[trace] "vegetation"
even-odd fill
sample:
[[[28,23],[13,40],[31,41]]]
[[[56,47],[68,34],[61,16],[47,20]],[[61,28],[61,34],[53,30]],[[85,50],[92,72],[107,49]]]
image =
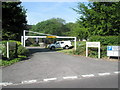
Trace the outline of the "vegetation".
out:
[[[120,39],[119,41],[120,31],[120,10],[120,2],[91,2],[87,5],[83,3],[78,3],[77,8],[78,9],[73,8],[73,9],[79,16],[78,20],[74,23],[66,23],[66,21],[60,18],[52,18],[45,21],[40,22],[35,25],[32,26],[32,29],[29,30],[33,31],[48,34],[63,36],[73,36],[77,37],[77,40],[82,40],[79,42],[77,42],[77,51],[71,50],[68,51],[70,54],[81,55],[85,55],[85,42],[80,42],[84,39],[88,41],[97,41],[101,42],[101,56],[104,57],[106,56],[106,46],[109,45],[120,45]],[[24,29],[26,26],[26,10],[21,6],[21,2],[3,2],[2,5],[3,17],[2,18],[2,39],[5,40],[20,40],[20,38]],[[20,44],[20,42],[16,42],[18,46],[17,52],[18,56],[17,59],[20,55],[24,55],[26,56],[29,54],[27,50],[23,47]],[[97,49],[95,48],[90,48],[89,51],[89,56],[93,57],[97,57]],[[34,39],[30,39],[28,45],[30,45],[34,43],[36,44],[32,45],[34,46],[39,46],[37,45],[39,44],[34,42]],[[1,46],[0,48],[4,53],[3,57],[7,56],[6,55],[6,51],[5,46]],[[10,52],[11,57],[10,62],[12,62],[12,60],[14,57],[15,52],[13,51]],[[64,50],[62,51],[67,53],[67,51],[68,50]],[[4,44],[7,42],[5,41],[1,42]],[[4,62],[9,62],[6,60],[8,59],[4,58],[6,61]],[[20,60],[16,59],[15,62]],[[31,34],[34,35],[38,35],[36,34]],[[30,33],[27,34],[31,35]],[[50,40],[53,41],[55,40]],[[80,45],[78,44],[81,43]]]
[[[109,45],[120,45],[120,43],[119,36],[91,36],[89,40],[90,41],[94,41],[102,43],[100,44],[104,46]]]
[[[13,41],[5,41],[0,42],[0,51],[3,51],[1,52],[0,53],[2,56],[2,60],[0,60],[0,66],[5,66],[10,65],[19,61],[25,58],[29,55],[29,51],[24,47],[23,47],[19,41],[15,41],[11,40]],[[13,46],[13,45],[11,46],[13,47],[9,48],[9,56],[10,54],[9,58],[7,58],[7,54],[6,43],[9,42],[9,46],[11,42],[12,45],[13,43],[12,42],[16,43],[18,45]]]
[[[40,22],[37,24],[33,26],[31,30],[34,31],[47,34],[58,35],[63,35],[66,31],[67,30],[64,24],[65,24],[65,20],[64,20],[60,18],[54,18],[44,21]]]
[[[79,15],[80,13],[80,17],[78,21],[85,27],[83,28],[87,28],[91,36],[94,35],[106,36],[111,35],[116,35],[114,36],[120,35],[119,31],[120,25],[119,26],[120,20],[120,10],[119,12],[120,6],[120,2],[92,2],[94,3],[89,3],[88,6],[83,3],[78,3],[78,9],[74,9]]]
[[[26,11],[23,7],[22,5],[21,7],[21,2],[2,2],[2,40],[19,40],[21,39],[21,35],[22,35],[24,29],[25,29],[27,21],[26,20]]]
[[[82,40],[83,39],[89,39],[89,41],[96,41],[101,42],[101,57],[105,57],[107,53],[107,45],[120,45],[120,39],[119,41],[120,31],[120,24],[119,26],[120,20],[120,10],[119,12],[120,6],[120,2],[95,2],[91,3],[88,3],[90,4],[86,5],[83,3],[78,3],[78,5],[77,9],[72,9],[77,12],[80,16],[78,20],[75,24],[67,24],[69,25],[71,29],[71,33],[69,33],[69,35],[73,35]],[[68,53],[78,55],[85,55],[85,45],[80,45],[82,46],[78,46],[76,51],[73,50],[71,53],[71,51],[69,52],[68,50]],[[97,48],[89,48],[89,56],[92,57],[97,57],[98,53],[97,52]],[[71,27],[72,25],[72,29]]]
[[[18,62],[24,59],[25,58],[27,57],[25,56],[20,56],[17,58],[15,58],[9,61],[5,60],[0,60],[0,66],[8,66]]]

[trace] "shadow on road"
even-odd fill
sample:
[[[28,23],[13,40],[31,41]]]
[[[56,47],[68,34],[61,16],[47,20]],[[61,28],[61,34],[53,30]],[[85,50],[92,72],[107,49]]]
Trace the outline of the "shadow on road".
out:
[[[31,48],[27,48],[30,52],[30,54],[33,54],[39,52],[54,52],[58,51],[63,50],[62,48],[60,49],[51,50],[47,48],[38,48],[34,47],[36,48],[33,47]]]

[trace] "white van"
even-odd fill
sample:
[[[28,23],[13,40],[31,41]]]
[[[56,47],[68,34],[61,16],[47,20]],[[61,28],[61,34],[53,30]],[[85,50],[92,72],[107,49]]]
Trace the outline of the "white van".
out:
[[[71,43],[71,41],[58,41],[53,44],[50,44],[48,47],[49,49],[54,50],[55,48],[59,48],[68,49],[72,47],[73,47]]]

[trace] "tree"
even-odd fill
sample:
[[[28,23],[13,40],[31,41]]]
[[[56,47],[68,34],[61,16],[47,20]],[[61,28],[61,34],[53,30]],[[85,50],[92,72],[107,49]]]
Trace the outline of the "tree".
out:
[[[120,2],[92,2],[94,3],[89,3],[87,7],[86,5],[82,3],[78,3],[78,9],[73,9],[79,14],[80,14],[79,22],[80,21],[81,21],[84,27],[87,28],[88,28],[90,34],[93,35],[103,35],[101,36],[110,35],[119,35],[120,23],[119,25],[120,21],[120,10],[119,12],[120,6]]]
[[[19,40],[21,39],[21,35],[22,35],[24,29],[25,29],[27,21],[26,22],[26,17],[25,13],[26,15],[26,11],[21,5],[20,6],[21,2],[3,2],[2,5],[2,39],[5,40],[11,39],[14,40]]]
[[[54,18],[44,21],[40,22],[37,24],[33,26],[31,30],[37,32],[48,34],[57,35],[65,35],[66,30],[67,30],[65,26],[65,20],[64,20],[60,18]]]
[[[80,39],[82,41],[84,39],[86,39],[86,41],[89,35],[88,29],[83,27],[81,23],[80,25],[80,22],[76,22],[76,24],[75,22],[73,26],[72,24],[71,33],[70,31],[71,36],[74,36],[78,38],[76,39]]]

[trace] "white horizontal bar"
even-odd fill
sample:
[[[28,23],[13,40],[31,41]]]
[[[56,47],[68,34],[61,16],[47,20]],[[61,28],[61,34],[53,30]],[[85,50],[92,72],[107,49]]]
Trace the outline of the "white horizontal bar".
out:
[[[63,77],[63,79],[75,79],[79,77],[76,76],[69,76],[67,77]]]
[[[87,75],[80,75],[83,77],[94,77],[94,74],[89,74]]]
[[[44,81],[48,81],[53,80],[57,80],[57,78],[49,78],[47,79],[42,80]]]
[[[116,74],[120,73],[120,71],[115,71],[117,72],[113,72]]]
[[[106,75],[110,75],[110,73],[98,73],[98,75],[102,76]]]
[[[31,80],[27,81],[23,81],[21,82],[22,84],[27,83],[34,83],[38,81],[36,80]]]

